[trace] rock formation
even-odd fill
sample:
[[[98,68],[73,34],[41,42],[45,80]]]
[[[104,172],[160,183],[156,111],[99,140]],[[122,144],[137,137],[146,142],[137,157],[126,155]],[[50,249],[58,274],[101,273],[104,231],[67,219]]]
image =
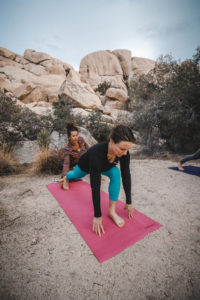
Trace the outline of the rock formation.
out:
[[[66,78],[66,72],[69,72],[72,68],[71,66],[51,57],[45,53],[37,52],[33,50],[26,50],[23,57],[11,52],[4,48],[0,48],[0,87],[7,91],[11,92],[20,100],[24,103],[28,103],[41,101],[50,102],[57,100],[58,92],[61,85]]]
[[[127,50],[115,50],[111,52],[115,55],[116,55],[119,61],[123,72],[123,76],[124,80],[127,80],[129,78],[131,69],[131,51]]]
[[[146,74],[155,67],[155,61],[154,61],[150,59],[137,57],[133,57],[131,61],[131,75],[137,75]]]
[[[65,98],[74,104],[75,104],[76,107],[89,108],[93,109],[97,109],[100,107],[101,103],[101,102],[98,96],[94,93],[89,91],[82,86],[69,80],[65,80],[59,90],[58,96]]]
[[[87,55],[81,60],[80,67],[81,80],[91,85],[92,88],[95,89],[99,86],[98,85],[103,83],[104,82],[110,83],[112,88],[117,88],[122,89],[126,91],[126,87],[123,80],[123,73],[122,68],[118,59],[111,51],[98,51]]]
[[[82,59],[80,65],[80,71],[76,72],[71,65],[44,53],[29,49],[25,50],[23,57],[5,48],[0,48],[0,88],[7,92],[12,93],[20,102],[28,107],[36,113],[46,115],[52,112],[52,102],[58,100],[58,96],[63,97],[74,104],[74,114],[79,109],[82,115],[88,115],[91,109],[94,110],[99,109],[102,111],[104,118],[107,122],[115,122],[118,114],[122,112],[126,106],[128,99],[128,93],[127,88],[131,77],[140,74],[145,74],[154,67],[155,63],[153,60],[136,57],[131,58],[131,52],[128,50],[99,51],[89,54]],[[96,91],[99,85],[105,82],[110,86],[104,95]]]

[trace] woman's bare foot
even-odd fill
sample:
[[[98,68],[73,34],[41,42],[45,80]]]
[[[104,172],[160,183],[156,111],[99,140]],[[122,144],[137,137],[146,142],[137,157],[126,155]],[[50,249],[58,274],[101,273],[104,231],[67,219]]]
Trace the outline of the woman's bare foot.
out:
[[[184,168],[183,168],[181,163],[179,161],[178,163],[178,168],[180,171],[184,171]]]
[[[125,223],[123,219],[122,218],[118,216],[116,212],[109,212],[108,215],[118,227],[123,227]]]

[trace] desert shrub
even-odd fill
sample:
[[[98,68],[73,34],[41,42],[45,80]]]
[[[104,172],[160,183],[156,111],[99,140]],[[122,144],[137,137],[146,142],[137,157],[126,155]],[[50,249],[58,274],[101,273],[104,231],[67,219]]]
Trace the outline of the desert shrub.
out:
[[[21,109],[20,107],[16,105],[16,100],[13,99],[5,94],[0,90],[0,121],[3,122],[15,122],[18,118],[21,111]]]
[[[13,151],[10,151],[10,149],[4,145],[3,145],[0,150],[0,175],[7,175],[15,173],[18,173],[20,170],[20,166],[19,164],[14,157]]]
[[[106,91],[110,88],[111,84],[106,82],[105,80],[104,82],[99,84],[97,88],[95,90],[96,93],[98,91],[101,95],[105,95]]]
[[[84,116],[80,113],[78,114],[76,114],[73,118],[73,119],[77,125],[81,127],[85,127],[86,123],[86,117],[82,117]]]
[[[18,141],[25,140],[23,139],[33,140],[37,139],[37,137],[41,129],[44,128],[48,129],[49,131],[52,130],[52,126],[53,121],[51,116],[40,116],[33,112],[27,108],[22,108],[15,103],[17,102],[10,97],[6,95],[2,92],[0,92],[0,145],[7,144],[14,144]]]
[[[72,122],[73,120],[74,119],[71,111],[72,107],[73,107],[71,103],[64,98],[60,97],[57,101],[53,103],[54,115],[53,128],[60,133],[66,133],[66,127],[68,122]]]
[[[40,149],[43,150],[41,149],[49,148],[50,140],[50,136],[49,132],[45,129],[42,129],[39,133],[37,137],[37,141]]]
[[[49,131],[52,131],[53,127],[53,120],[51,116],[41,116],[39,115],[27,108],[26,108],[21,111],[21,112],[19,120],[18,129],[23,134],[23,138],[25,138],[29,140],[35,140],[42,129],[45,129]]]
[[[64,158],[64,153],[63,149],[57,150],[51,150],[47,148],[43,148],[43,150],[38,153],[37,162],[36,160],[35,167],[35,172],[38,174],[42,174],[40,173],[47,174],[60,174],[61,172],[61,164],[60,164]]]
[[[85,125],[87,129],[95,139],[99,142],[104,141],[108,139],[112,129],[111,125],[110,125],[102,120],[102,114],[98,109],[97,111],[93,111],[86,119],[85,117]]]
[[[21,111],[20,107],[16,105],[16,101],[12,99],[1,91],[0,92],[0,146],[4,145],[5,144],[14,144],[14,143],[22,138],[22,134],[20,132],[17,127],[18,126],[18,122]]]
[[[143,138],[144,143],[150,151],[156,151],[160,144],[169,150],[180,152],[191,152],[198,148],[200,143],[200,83],[199,58],[200,48],[198,48],[196,54],[190,59],[181,63],[176,61],[169,55],[162,57],[158,60],[154,69],[146,75],[141,76],[132,80],[129,91],[130,101],[129,108],[133,113],[133,121],[132,125],[134,129],[139,131]]]
[[[2,123],[0,123],[0,145],[1,147],[4,143],[5,144],[9,145],[10,148],[13,148],[17,141],[21,141],[23,138],[23,136],[21,132],[16,129],[18,128],[13,127],[13,124],[11,123],[6,123],[8,124]]]

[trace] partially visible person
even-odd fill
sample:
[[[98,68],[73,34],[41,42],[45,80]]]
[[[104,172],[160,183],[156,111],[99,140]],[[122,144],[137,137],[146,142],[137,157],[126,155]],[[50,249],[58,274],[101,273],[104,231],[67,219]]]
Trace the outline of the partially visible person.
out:
[[[184,169],[182,165],[186,162],[188,161],[200,159],[200,147],[196,152],[190,155],[185,156],[185,157],[178,162],[178,168],[180,171],[184,171]]]
[[[78,128],[74,122],[67,124],[67,128],[68,142],[65,147],[64,150],[64,159],[62,173],[62,178],[60,182],[61,187],[66,190],[68,190],[69,186],[68,187],[68,182],[66,179],[66,177],[69,171],[73,169],[78,162],[80,158],[89,148],[88,144],[87,144],[83,138],[79,136],[78,132],[79,132]]]

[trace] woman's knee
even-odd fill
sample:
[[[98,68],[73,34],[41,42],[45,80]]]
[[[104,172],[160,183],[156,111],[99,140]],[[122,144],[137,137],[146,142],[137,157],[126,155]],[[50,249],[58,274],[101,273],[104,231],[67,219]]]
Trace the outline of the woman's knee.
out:
[[[108,177],[110,178],[110,182],[111,186],[115,186],[117,188],[115,189],[120,189],[121,179],[121,174],[120,170],[116,167],[114,167],[110,170],[109,171]]]
[[[80,169],[78,165],[76,165],[74,169],[67,174],[66,178],[69,180],[79,178],[85,177],[83,176],[87,175],[87,173]]]
[[[74,170],[72,170],[68,172],[66,176],[67,181],[68,180],[75,179],[76,178],[76,174],[75,174]]]
[[[194,153],[193,158],[194,159],[199,159],[200,157],[200,149],[199,149]]]
[[[116,167],[114,167],[111,169],[110,176],[109,193],[110,199],[117,202],[119,194],[120,190],[121,180],[121,174],[120,170]]]
[[[119,169],[117,168],[119,167],[112,167],[114,168],[110,169],[109,174],[110,176],[108,177],[112,178],[116,179],[114,178],[119,179],[121,177],[121,173]]]

